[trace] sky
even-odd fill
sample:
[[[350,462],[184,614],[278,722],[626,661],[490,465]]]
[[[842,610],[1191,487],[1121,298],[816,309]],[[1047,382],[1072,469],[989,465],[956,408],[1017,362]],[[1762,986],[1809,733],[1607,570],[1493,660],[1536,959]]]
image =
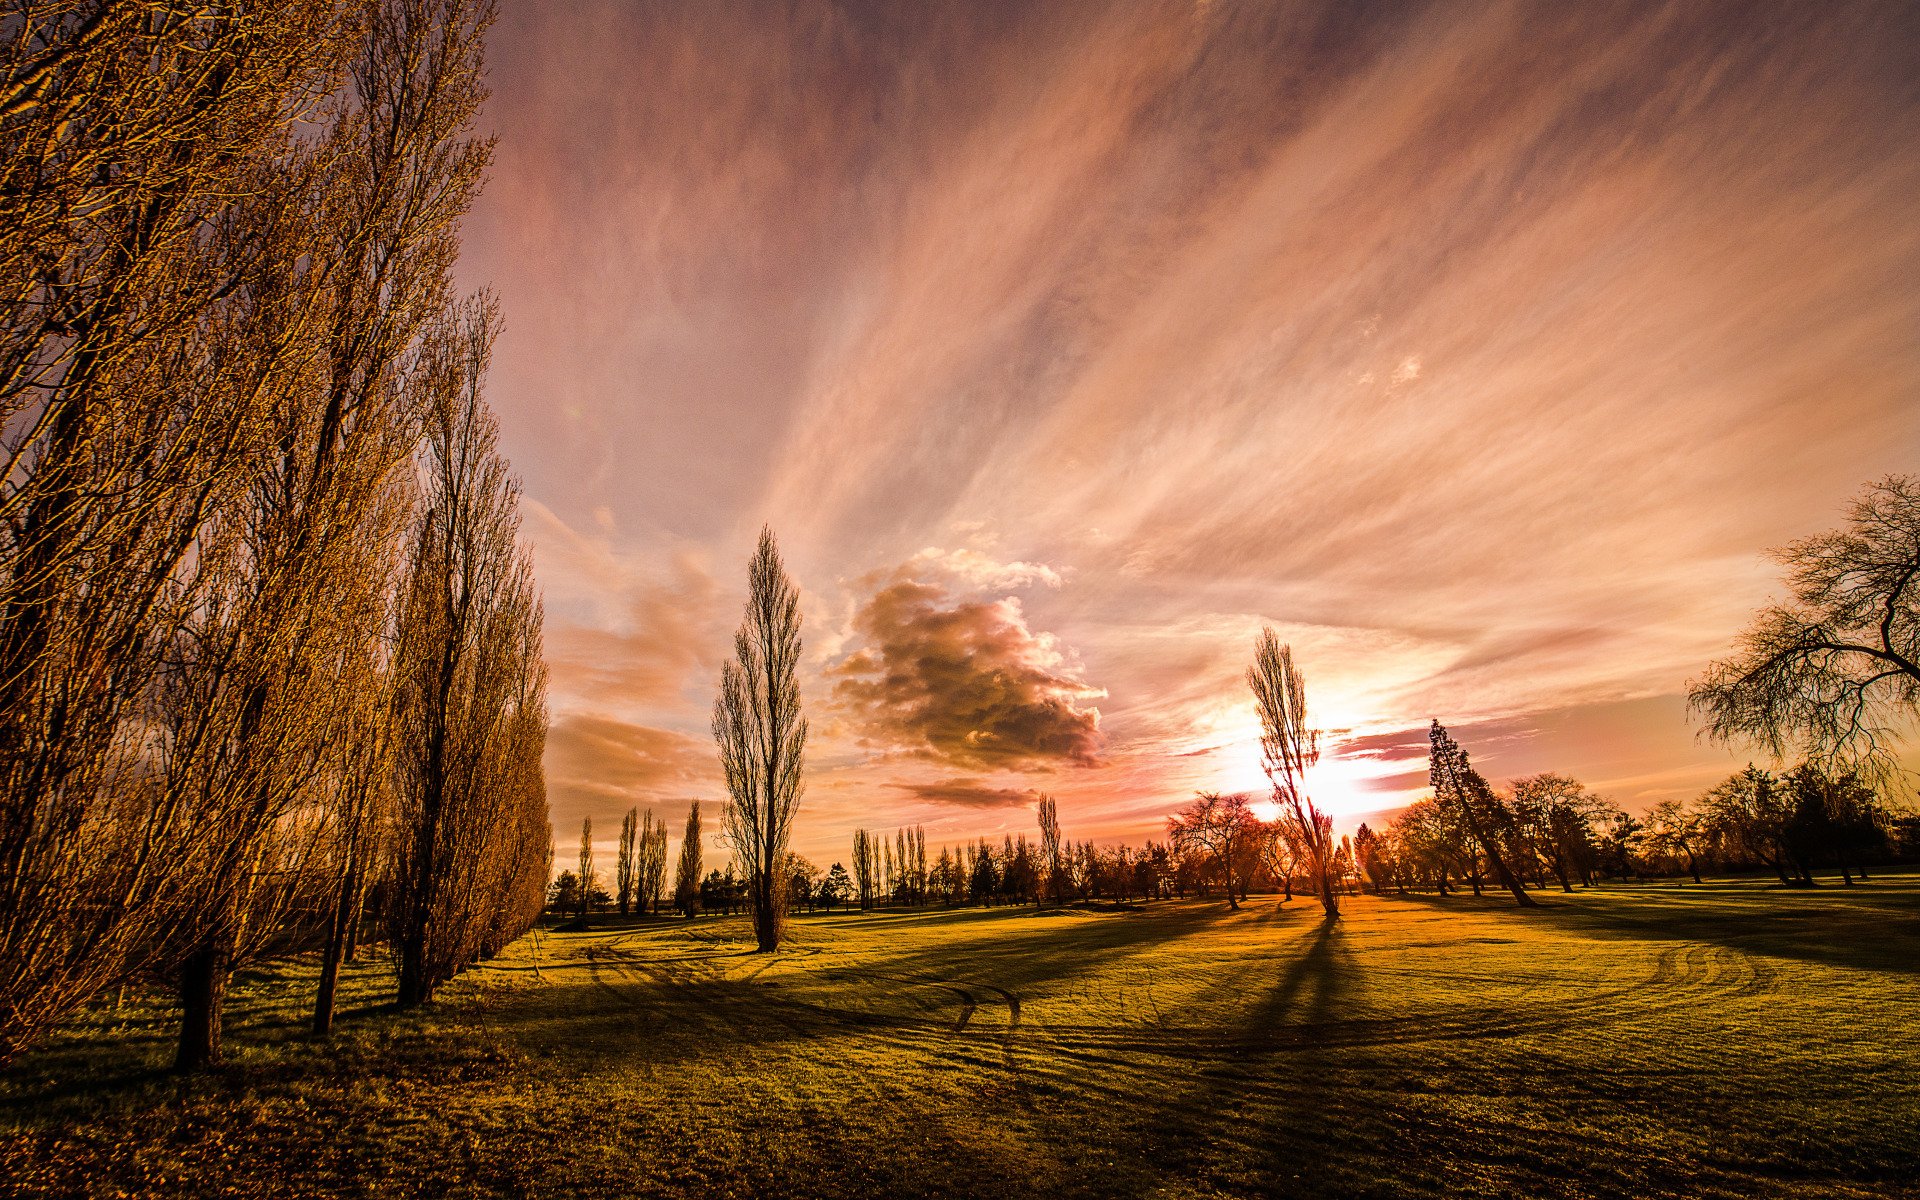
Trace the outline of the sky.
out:
[[[631,805],[678,823],[691,799],[724,800],[708,720],[760,528],[771,526],[803,598],[809,770],[794,845],[822,865],[845,856],[853,828],[921,824],[930,844],[1032,831],[1036,795],[1056,796],[1066,837],[1140,842],[1196,790],[1265,790],[1245,670],[1263,625],[1293,646],[1327,750],[1313,789],[1344,827],[1421,794],[1429,720],[1447,724],[1495,784],[1544,769],[1569,773],[1630,809],[1698,792],[1754,755],[1701,742],[1686,717],[1684,689],[1779,585],[1767,548],[1834,526],[1863,482],[1920,464],[1920,7],[1902,3],[1099,3],[727,4],[506,0],[490,41],[492,180],[465,227],[461,280],[496,293],[506,316],[487,388],[516,471],[546,607],[553,720],[545,766],[562,859],[588,816],[606,846]]]

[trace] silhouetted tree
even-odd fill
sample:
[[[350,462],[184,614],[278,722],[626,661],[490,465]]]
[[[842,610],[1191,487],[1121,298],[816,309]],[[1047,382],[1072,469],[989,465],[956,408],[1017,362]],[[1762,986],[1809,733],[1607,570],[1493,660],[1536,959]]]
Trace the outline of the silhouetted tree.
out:
[[[1262,764],[1272,788],[1273,799],[1288,824],[1300,858],[1308,870],[1327,917],[1337,917],[1339,904],[1333,861],[1332,823],[1306,794],[1307,772],[1319,759],[1319,731],[1308,727],[1304,681],[1292,662],[1290,646],[1282,646],[1270,628],[1264,630],[1256,645],[1256,659],[1246,674],[1262,726]]]
[[[779,871],[803,787],[803,757],[808,728],[800,709],[797,669],[801,648],[798,592],[784,570],[771,529],[763,529],[755,556],[750,565],[746,613],[735,639],[733,660],[724,665],[712,726],[732,804],[724,811],[729,837],[744,866],[758,952],[777,950],[788,891]]]
[[[1430,778],[1437,802],[1455,812],[1488,862],[1496,880],[1510,891],[1521,907],[1538,907],[1510,871],[1500,852],[1498,837],[1498,802],[1490,786],[1471,766],[1467,754],[1435,719],[1430,730]]]
[[[582,885],[580,916],[584,919],[588,914],[591,893],[600,886],[592,840],[592,823],[589,817],[583,819],[578,858],[578,876]]]
[[[1195,799],[1169,820],[1169,831],[1175,847],[1204,853],[1214,865],[1223,880],[1230,908],[1238,910],[1239,900],[1245,893],[1245,881],[1237,874],[1237,864],[1246,847],[1259,836],[1260,821],[1251,813],[1248,796],[1240,793],[1223,796],[1217,793],[1199,792]]]
[[[1040,835],[1040,868],[1044,873],[1044,884],[1047,894],[1057,906],[1065,903],[1065,867],[1062,859],[1061,838],[1056,801],[1049,795],[1041,795],[1038,801],[1037,810]]]
[[[848,902],[853,893],[853,885],[843,864],[839,862],[835,862],[820,883],[817,892],[817,900],[820,906],[830,911],[837,904],[843,904]]]
[[[1691,810],[1680,799],[1666,799],[1655,804],[1649,811],[1646,824],[1648,846],[1658,851],[1679,857],[1695,883],[1702,883],[1701,864],[1705,857],[1708,837],[1703,816]]]
[[[630,913],[637,887],[638,857],[636,850],[638,831],[638,808],[630,808],[623,818],[618,844],[616,866],[616,886],[618,910],[623,917]]]
[[[1763,608],[1739,638],[1734,656],[1714,663],[1690,688],[1689,705],[1706,719],[1706,732],[1718,741],[1752,741],[1780,760],[1799,753],[1829,771],[1885,778],[1897,773],[1896,748],[1920,715],[1920,478],[1889,476],[1866,487],[1852,505],[1844,528],[1795,542],[1773,553],[1786,569],[1789,600]]]
[[[673,903],[676,910],[689,919],[700,912],[699,884],[702,861],[700,802],[696,799],[691,802],[683,836],[683,841],[676,874]]]
[[[652,810],[648,809],[642,815],[638,841],[637,888],[639,907],[641,912],[657,912],[664,893],[668,855],[668,832],[665,822],[654,818]]]
[[[852,849],[853,871],[859,906],[862,911],[870,910],[873,906],[877,883],[876,872],[877,865],[874,860],[872,839],[866,829],[855,829]]]
[[[821,876],[820,870],[804,857],[788,851],[784,861],[783,876],[787,882],[790,910],[793,905],[803,906],[810,911],[815,907],[816,882]]]

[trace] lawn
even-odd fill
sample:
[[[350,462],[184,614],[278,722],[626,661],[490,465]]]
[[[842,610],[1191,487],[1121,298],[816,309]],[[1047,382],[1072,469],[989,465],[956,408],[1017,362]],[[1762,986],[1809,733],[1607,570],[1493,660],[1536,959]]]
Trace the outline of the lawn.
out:
[[[92,1012],[0,1081],[0,1179],[17,1194],[280,1195],[1056,1196],[1377,1195],[1911,1196],[1920,1168],[1920,880],[1905,874],[1851,889],[1782,890],[1757,881],[1619,886],[1543,900],[1537,913],[1474,898],[1355,898],[1332,925],[1309,902],[1164,902],[1129,911],[998,909],[800,916],[788,952],[753,955],[744,919],[608,921],[591,932],[529,936],[416,1015],[387,1012],[389,980],[377,962],[353,970],[335,1038],[315,1044],[302,1031],[314,967],[297,959],[240,980],[225,1073],[185,1082],[168,1076],[166,1012],[136,997]]]

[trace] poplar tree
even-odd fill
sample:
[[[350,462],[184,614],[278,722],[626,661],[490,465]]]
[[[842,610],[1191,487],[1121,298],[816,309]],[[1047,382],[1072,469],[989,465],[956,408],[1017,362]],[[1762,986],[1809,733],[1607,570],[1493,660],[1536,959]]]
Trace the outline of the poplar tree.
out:
[[[804,784],[803,761],[808,725],[800,709],[797,668],[801,653],[799,592],[785,572],[771,528],[763,530],[749,570],[749,591],[744,619],[736,634],[733,659],[725,664],[711,722],[731,802],[725,813],[726,831],[743,866],[758,952],[777,950],[785,919],[789,891],[780,872]]]
[[[677,866],[673,901],[675,909],[684,916],[691,918],[699,913],[702,859],[700,803],[697,799],[691,802],[683,834],[683,840]]]
[[[1338,917],[1339,901],[1331,819],[1316,806],[1306,791],[1306,775],[1319,758],[1319,731],[1308,726],[1304,680],[1293,664],[1290,646],[1281,645],[1271,628],[1264,630],[1256,645],[1256,658],[1247,675],[1261,723],[1262,765],[1270,783],[1273,798],[1312,877],[1326,917]]]

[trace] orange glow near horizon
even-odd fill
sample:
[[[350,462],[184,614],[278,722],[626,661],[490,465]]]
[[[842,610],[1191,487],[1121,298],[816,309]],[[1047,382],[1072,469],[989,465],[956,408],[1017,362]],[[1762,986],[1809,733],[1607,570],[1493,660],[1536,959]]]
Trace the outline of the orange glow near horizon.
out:
[[[561,845],[591,816],[608,839],[631,804],[678,821],[690,799],[722,796],[707,720],[759,528],[771,523],[804,600],[810,774],[795,847],[830,863],[857,826],[925,825],[930,844],[1032,830],[1035,795],[1055,795],[1068,837],[1139,841],[1198,789],[1267,793],[1243,671],[1263,625],[1292,645],[1327,745],[1312,791],[1342,829],[1424,793],[1426,723],[1438,716],[1497,785],[1532,770],[1563,770],[1630,808],[1698,792],[1748,756],[1695,741],[1679,697],[1778,583],[1764,549],[1828,527],[1864,479],[1914,467],[1920,436],[1920,110],[1909,29],[1895,6],[1841,3],[1806,13],[1673,5],[1616,18],[1584,6],[1491,3],[1481,8],[1238,3],[670,5],[508,4],[492,34],[486,127],[499,138],[492,179],[465,231],[463,277],[497,291],[507,320],[489,378],[545,593],[553,723],[546,763]]]

